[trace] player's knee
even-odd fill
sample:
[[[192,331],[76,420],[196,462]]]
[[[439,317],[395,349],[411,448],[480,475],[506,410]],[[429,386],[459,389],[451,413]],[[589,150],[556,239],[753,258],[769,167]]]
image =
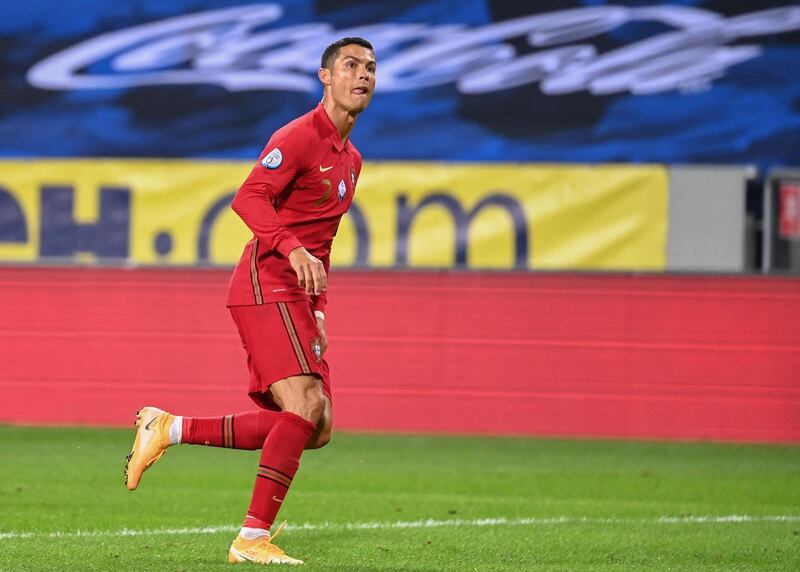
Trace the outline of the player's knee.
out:
[[[305,393],[302,398],[286,405],[285,409],[310,421],[315,424],[319,422],[325,410],[325,400],[321,393],[312,391]]]
[[[306,449],[317,449],[321,448],[325,446],[330,442],[331,438],[331,431],[324,431],[319,434],[314,436],[309,442],[306,447]]]
[[[330,431],[327,431],[320,435],[317,442],[317,448],[321,448],[325,446],[330,443],[331,439],[332,436]]]
[[[323,416],[325,409],[325,400],[321,393],[322,392],[314,392],[306,395],[305,404],[306,411],[308,412],[308,419],[316,424]]]
[[[325,404],[325,409],[321,417],[318,421],[316,430],[305,447],[307,449],[315,449],[322,448],[330,442],[332,429],[332,419],[329,399],[324,398]]]

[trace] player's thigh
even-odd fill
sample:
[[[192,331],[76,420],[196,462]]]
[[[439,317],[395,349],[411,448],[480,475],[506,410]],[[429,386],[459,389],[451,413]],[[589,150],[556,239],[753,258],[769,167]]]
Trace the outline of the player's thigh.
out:
[[[270,385],[269,390],[275,403],[283,410],[293,412],[315,422],[323,417],[327,401],[323,392],[321,378],[311,375],[298,375],[276,381]]]

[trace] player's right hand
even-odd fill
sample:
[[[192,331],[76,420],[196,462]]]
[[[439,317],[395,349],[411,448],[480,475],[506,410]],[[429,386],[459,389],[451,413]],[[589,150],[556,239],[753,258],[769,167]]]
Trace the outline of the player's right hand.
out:
[[[298,282],[299,286],[304,287],[307,294],[313,294],[318,295],[327,289],[327,278],[323,263],[311,254],[304,247],[298,247],[291,251],[288,258],[290,264],[298,277]]]

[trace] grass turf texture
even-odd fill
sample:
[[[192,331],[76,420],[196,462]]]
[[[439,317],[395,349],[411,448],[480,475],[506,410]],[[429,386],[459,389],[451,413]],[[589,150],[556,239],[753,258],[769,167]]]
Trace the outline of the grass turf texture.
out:
[[[278,544],[307,563],[303,570],[758,570],[800,570],[800,521],[698,522],[684,519],[688,515],[800,516],[800,447],[447,437],[340,435],[324,450],[307,452],[281,514],[294,525],[332,523],[315,530],[287,529]],[[248,503],[259,453],[188,446],[174,447],[145,475],[138,491],[130,492],[123,487],[122,469],[134,432],[117,430],[0,427],[0,570],[248,570],[254,566],[225,564],[228,547]],[[344,524],[410,522],[430,518],[448,525],[386,529],[346,528]],[[216,526],[224,530],[204,533],[152,533],[154,529]],[[478,526],[473,519],[505,517],[512,523]],[[90,530],[90,536],[47,536],[54,531],[72,533]],[[151,531],[141,535],[119,536],[121,529]],[[676,522],[658,521],[661,516],[683,517]],[[25,538],[9,533],[34,532]],[[538,519],[513,523],[520,518]]]

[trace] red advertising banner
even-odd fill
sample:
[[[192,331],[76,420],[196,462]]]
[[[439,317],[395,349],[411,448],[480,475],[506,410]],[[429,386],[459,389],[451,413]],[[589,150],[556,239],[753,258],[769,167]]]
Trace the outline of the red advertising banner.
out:
[[[634,275],[581,275],[525,273],[337,272],[331,276],[328,315],[335,426],[336,430],[786,442],[800,442],[800,278]],[[254,408],[246,394],[248,376],[244,352],[224,302],[228,270],[163,270],[0,268],[0,423],[130,425],[137,409],[150,403],[183,415],[220,415]]]

